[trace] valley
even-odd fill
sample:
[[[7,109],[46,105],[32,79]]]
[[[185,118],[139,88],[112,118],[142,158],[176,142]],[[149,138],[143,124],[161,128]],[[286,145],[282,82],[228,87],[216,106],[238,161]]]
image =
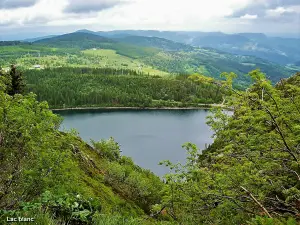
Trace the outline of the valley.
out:
[[[7,218],[34,218],[35,224],[48,225],[77,224],[92,225],[196,225],[205,224],[294,225],[299,224],[300,206],[299,174],[300,146],[299,108],[300,102],[300,72],[297,39],[281,39],[253,33],[226,34],[219,32],[187,32],[139,30],[128,30],[101,32],[81,30],[75,32],[23,40],[0,42],[0,166],[0,223]]]

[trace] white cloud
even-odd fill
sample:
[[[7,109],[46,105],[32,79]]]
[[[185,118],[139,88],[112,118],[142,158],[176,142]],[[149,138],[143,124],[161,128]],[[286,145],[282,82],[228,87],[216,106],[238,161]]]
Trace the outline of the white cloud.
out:
[[[259,23],[263,16],[254,10],[262,8],[267,15],[271,16],[298,10],[297,6],[289,5],[285,7],[280,7],[266,11],[265,8],[272,0],[168,0],[84,0],[75,2],[79,2],[73,11],[80,13],[67,13],[73,10],[67,9],[74,0],[36,0],[38,1],[35,5],[26,8],[4,9],[0,9],[0,29],[8,29],[8,27],[16,29],[41,28],[50,30],[62,30],[71,31],[78,28],[84,28],[98,30],[129,29],[147,29],[170,30],[193,30],[212,31],[235,32],[246,31],[251,29],[255,32],[262,30],[260,26],[249,26],[254,22]],[[253,12],[245,12],[236,17],[229,18],[234,13],[245,9],[254,5]],[[275,25],[269,24],[268,28],[274,27],[278,30],[278,20]],[[281,30],[288,30],[289,28],[280,27]],[[85,8],[80,9],[80,3]],[[287,0],[291,2],[296,0]],[[91,10],[94,6],[95,10]],[[113,7],[109,8],[110,4]],[[264,7],[259,7],[260,4]],[[96,9],[97,5],[98,11]]]
[[[256,19],[259,17],[256,15],[245,14],[245,15],[240,17],[240,19],[247,19],[251,20]]]
[[[0,12],[0,24],[2,23],[3,24],[7,23],[11,24],[15,24],[15,26],[22,26],[28,24],[34,24],[37,22],[45,21],[43,22],[45,23],[50,20],[54,20],[60,18],[64,18],[64,13],[63,15],[62,11],[66,4],[66,2],[59,0],[40,0],[37,4],[31,7],[25,8],[5,9],[1,9]]]
[[[35,18],[44,18],[50,21],[44,25],[66,26],[69,25],[99,24],[99,28],[103,25],[107,25],[111,24],[112,27],[117,26],[121,28],[132,28],[136,27],[140,28],[144,26],[146,28],[169,29],[201,29],[209,26],[209,21],[213,23],[224,16],[229,15],[235,10],[246,5],[251,0],[229,0],[225,1],[213,0],[187,0],[183,1],[179,0],[134,0],[126,1],[126,4],[122,4],[116,7],[102,11],[93,15],[86,14],[84,19],[83,17],[65,14],[64,11],[68,4],[68,0],[42,0],[31,8],[22,8],[9,10],[5,9],[0,10],[0,23],[4,24],[9,22],[21,25],[29,21],[33,23]],[[95,1],[90,1],[94,4]]]
[[[270,9],[266,11],[266,16],[269,17],[276,17],[280,16],[285,13],[291,13],[295,12],[293,8],[293,7],[286,8],[282,7],[278,7],[274,9]]]

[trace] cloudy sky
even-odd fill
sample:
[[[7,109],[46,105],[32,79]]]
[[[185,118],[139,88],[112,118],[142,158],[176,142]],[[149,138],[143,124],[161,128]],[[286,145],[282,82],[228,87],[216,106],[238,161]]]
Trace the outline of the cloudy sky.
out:
[[[46,34],[67,32],[71,32],[80,29],[90,29],[96,31],[102,30],[141,29],[170,30],[205,31],[220,31],[228,33],[247,32],[261,32],[269,34],[300,35],[300,0],[0,0],[0,37],[4,39],[20,33],[20,36],[27,34]]]

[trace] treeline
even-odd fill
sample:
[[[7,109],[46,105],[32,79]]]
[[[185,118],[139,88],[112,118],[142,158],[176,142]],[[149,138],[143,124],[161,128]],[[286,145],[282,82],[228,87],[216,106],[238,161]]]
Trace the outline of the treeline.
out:
[[[25,44],[20,41],[0,41],[0,46],[14,46],[16,45]]]
[[[222,99],[220,88],[215,85],[207,83],[195,83],[189,80],[187,76],[166,78],[158,76],[152,76],[141,74],[134,70],[105,68],[54,68],[56,69],[34,70],[29,70],[24,73],[26,77],[27,87],[27,91],[36,93],[40,101],[47,100],[51,108],[102,106],[100,107],[111,106],[122,107],[126,106],[137,107],[190,106],[196,106],[200,103],[210,104],[211,103],[220,103]]]

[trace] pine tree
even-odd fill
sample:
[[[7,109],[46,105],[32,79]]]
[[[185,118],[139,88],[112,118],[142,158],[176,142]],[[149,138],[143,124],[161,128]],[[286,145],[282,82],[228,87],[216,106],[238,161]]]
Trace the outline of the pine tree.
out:
[[[17,70],[15,65],[11,65],[11,69],[9,75],[10,75],[11,83],[10,87],[8,89],[8,94],[12,96],[14,96],[16,94],[22,94],[24,93],[24,89],[25,85],[24,85],[22,73],[18,71]]]

